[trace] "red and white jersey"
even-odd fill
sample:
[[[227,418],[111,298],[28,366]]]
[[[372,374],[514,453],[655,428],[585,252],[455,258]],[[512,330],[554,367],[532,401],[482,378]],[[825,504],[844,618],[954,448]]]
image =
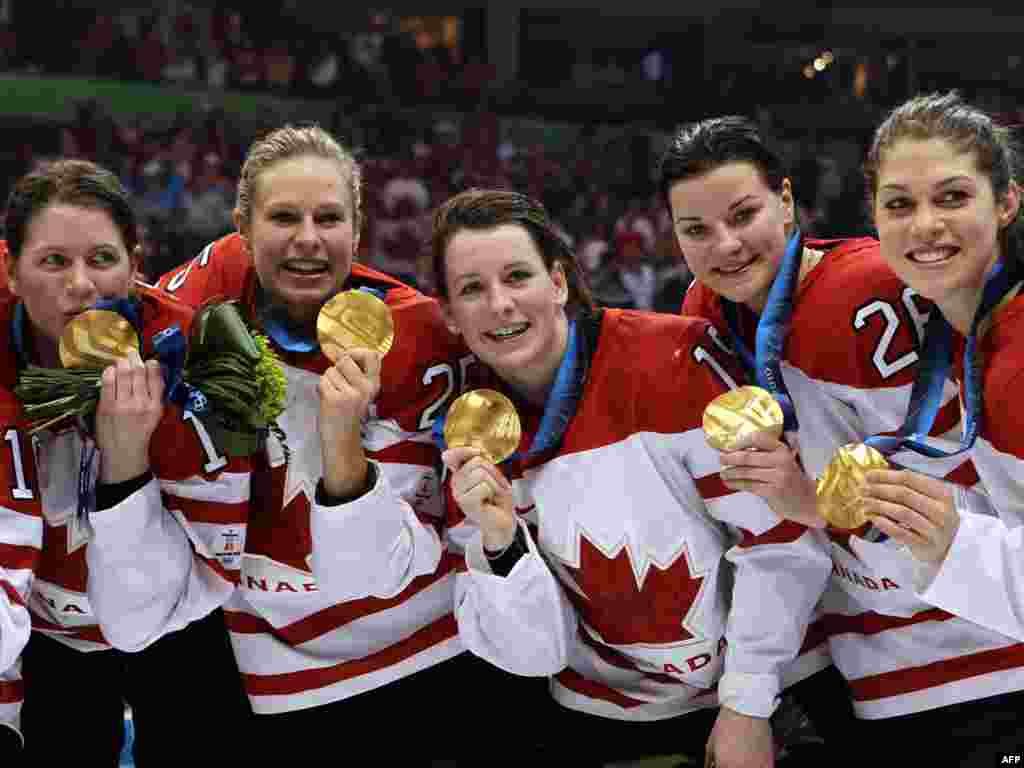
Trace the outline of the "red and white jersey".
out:
[[[802,460],[809,473],[817,478],[837,447],[875,433],[896,431],[905,417],[918,360],[917,348],[930,307],[899,281],[881,259],[876,241],[868,238],[844,241],[811,241],[805,244],[826,253],[801,283],[797,292],[782,370],[800,421],[798,440]],[[1010,641],[1004,636],[937,608],[935,600],[914,590],[919,569],[915,560],[892,540],[873,541],[863,537],[867,528],[852,532],[828,531],[832,541],[833,575],[822,605],[823,616],[816,629],[829,638],[831,658],[852,686],[855,712],[862,718],[892,717],[1023,688],[1024,681],[1011,674],[990,675],[1002,661],[993,659]],[[929,459],[905,450],[891,457],[898,464],[970,487],[978,483],[977,448],[969,461],[964,454],[947,459]],[[961,433],[957,386],[950,380],[932,434],[938,445],[954,451]],[[704,286],[695,284],[686,295],[683,313],[703,312],[725,331],[720,302]],[[752,339],[752,316],[744,337]],[[955,660],[969,657],[972,663],[958,664]]]
[[[606,310],[594,317],[580,316],[578,330],[592,355],[582,394],[557,451],[502,465],[513,484],[517,511],[534,534],[529,551],[505,578],[493,575],[483,554],[481,539],[452,504],[451,536],[465,545],[467,566],[457,584],[457,618],[466,646],[498,666],[517,674],[553,674],[552,693],[564,706],[616,719],[656,721],[722,702],[750,715],[769,716],[806,631],[811,612],[827,582],[830,563],[821,535],[780,519],[756,496],[728,491],[720,479],[719,454],[708,446],[701,425],[705,404],[728,389],[706,321],[629,311]],[[540,419],[535,410],[517,402],[525,426],[521,451],[530,446]],[[485,386],[505,388],[493,378]]]
[[[20,408],[10,388],[9,373],[5,372],[0,387],[0,429],[4,443],[0,447],[0,725],[20,730],[20,711],[24,696],[20,655],[30,636],[31,622],[28,603],[43,541],[43,522],[30,437],[18,427]]]
[[[286,436],[290,457],[286,465],[282,447],[272,438],[255,469],[252,513],[242,565],[242,584],[224,613],[254,711],[270,713],[300,709],[337,701],[386,684],[447,659],[462,651],[453,612],[453,575],[450,559],[444,554],[442,505],[437,472],[438,454],[428,430],[458,392],[471,358],[444,326],[437,303],[392,278],[356,264],[348,284],[382,290],[394,320],[395,342],[383,361],[381,389],[362,432],[364,448],[378,470],[377,486],[357,500],[331,508],[317,504],[315,490],[322,475],[318,383],[330,363],[320,352],[290,353],[279,350],[288,382],[288,406],[277,422]],[[256,317],[257,275],[236,234],[209,245],[193,261],[161,279],[158,285],[196,307],[216,296],[241,300],[250,318]]]
[[[11,470],[10,498],[0,503],[0,583],[9,601],[20,600],[13,614],[0,617],[0,722],[16,725],[22,698],[19,660],[11,662],[27,639],[29,613],[32,628],[80,651],[100,651],[115,646],[134,651],[206,614],[225,601],[237,582],[238,561],[221,546],[228,532],[244,540],[249,475],[246,462],[219,460],[221,466],[207,471],[214,459],[205,447],[209,441],[200,425],[184,420],[179,409],[169,405],[152,439],[150,463],[155,479],[114,507],[95,512],[83,523],[76,514],[80,460],[83,447],[93,442],[72,425],[42,431],[29,440],[14,427],[21,410],[13,394],[20,364],[18,346],[25,341],[25,319],[14,297],[0,301],[0,409],[7,453],[3,471]],[[139,285],[144,354],[154,334],[176,323],[187,333],[193,311]],[[179,542],[171,557],[162,543],[168,540]]]
[[[83,452],[91,451],[95,442],[76,425],[67,422],[37,433],[32,440],[44,521],[43,543],[29,603],[34,629],[80,651],[104,650],[112,646],[125,650],[137,650],[205,615],[223,603],[238,582],[239,559],[230,542],[244,541],[249,491],[249,461],[218,456],[203,426],[190,415],[186,418],[177,406],[168,405],[150,443],[150,466],[155,479],[113,507],[92,512],[86,521],[78,515],[78,485]],[[143,356],[151,354],[153,335],[175,324],[188,334],[193,310],[141,284],[135,288],[139,301]],[[20,364],[16,338],[28,342],[24,315],[15,299],[0,304],[0,327],[6,329],[0,359],[13,387]],[[100,459],[98,452],[91,466],[94,481]]]
[[[931,305],[899,281],[881,258],[877,241],[869,237],[847,240],[806,241],[804,247],[825,253],[803,279],[796,290],[781,366],[801,426],[796,437],[803,465],[811,477],[819,477],[837,449],[848,443],[861,441],[868,435],[896,431],[903,422],[918,361],[917,349]],[[729,337],[720,298],[704,285],[695,281],[687,291],[680,313],[710,319],[726,342]],[[954,440],[960,438],[956,388],[950,383],[943,394],[943,407],[932,434]],[[741,334],[752,351],[757,317],[745,307],[740,307]],[[968,463],[962,457],[949,461],[949,471],[964,464],[953,480],[977,481]],[[892,459],[908,467],[922,461],[915,453],[901,452]]]
[[[933,605],[945,624],[959,627],[962,634],[978,635],[986,642],[963,646],[956,662],[932,673],[951,679],[950,684],[977,696],[1024,689],[1024,589],[1024,420],[1016,399],[1024,382],[1024,296],[1012,299],[997,314],[988,333],[979,342],[979,354],[984,366],[982,430],[970,454],[993,508],[984,511],[960,510],[960,525],[947,556],[939,568],[922,568],[918,576],[921,599]],[[957,381],[963,387],[963,338],[958,336],[954,370]]]

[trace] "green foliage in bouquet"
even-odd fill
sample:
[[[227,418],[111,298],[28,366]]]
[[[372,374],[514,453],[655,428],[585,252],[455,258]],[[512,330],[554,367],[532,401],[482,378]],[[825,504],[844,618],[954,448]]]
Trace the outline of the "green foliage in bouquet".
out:
[[[285,408],[287,383],[278,359],[265,337],[250,332],[235,302],[209,304],[196,314],[186,352],[183,339],[170,328],[153,339],[157,357],[163,365],[167,399],[191,410],[203,421],[219,449],[230,456],[245,456],[254,453],[269,431],[274,432],[287,453],[283,434],[274,421]],[[69,417],[91,418],[98,404],[103,364],[98,364],[68,369],[50,369],[30,366],[20,373],[14,392],[21,402],[33,433]]]
[[[241,456],[253,454],[268,429],[274,432],[284,445],[283,435],[274,422],[285,408],[287,383],[278,358],[265,337],[250,332],[234,302],[208,305],[199,311],[194,319],[185,370],[184,380],[201,391],[210,402],[210,407],[203,419],[218,446],[228,455]]]

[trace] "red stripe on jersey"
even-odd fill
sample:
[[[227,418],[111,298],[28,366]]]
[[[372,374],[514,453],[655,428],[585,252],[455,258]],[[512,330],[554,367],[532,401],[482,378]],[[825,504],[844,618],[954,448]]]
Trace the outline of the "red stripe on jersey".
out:
[[[967,460],[946,475],[944,479],[950,482],[968,487],[972,487],[978,483],[980,479],[972,461]]]
[[[25,603],[21,596],[12,584],[6,581],[0,581],[0,587],[6,594],[11,603],[25,608]]]
[[[1016,644],[1011,646],[938,661],[918,667],[901,669],[850,681],[853,697],[859,701],[869,701],[909,693],[976,676],[1009,669],[1024,667],[1024,644]]]
[[[450,571],[450,564],[443,557],[439,569],[434,573],[417,577],[397,596],[386,599],[370,597],[337,604],[282,628],[275,633],[290,645],[294,647],[340,628],[356,620],[399,606],[420,592],[447,577]]]
[[[212,570],[222,579],[235,585],[240,584],[240,570],[234,570],[230,571],[224,568],[220,561],[214,558],[207,558],[197,554],[197,557]]]
[[[29,546],[5,544],[0,543],[0,567],[9,570],[31,569],[38,559],[40,553],[40,549]]]
[[[452,613],[445,616],[419,630],[407,639],[364,658],[348,661],[326,668],[302,670],[289,673],[263,675],[243,674],[243,680],[247,693],[252,696],[269,695],[290,695],[325,687],[341,681],[351,679],[393,666],[431,647],[456,636],[458,627]]]
[[[382,463],[397,463],[433,467],[438,459],[438,449],[431,443],[416,442],[409,440],[406,440],[378,451],[369,451],[367,457]]]
[[[901,628],[930,621],[944,621],[955,617],[951,614],[936,607],[919,612],[911,617],[898,617],[869,612],[848,616],[837,614],[828,614],[821,619],[829,636],[840,634],[851,634],[874,635],[888,630]]]
[[[817,647],[827,641],[828,635],[824,618],[821,618],[809,625],[805,635],[804,641],[797,655],[802,654]]]
[[[578,630],[578,634],[583,642],[589,647],[606,663],[617,668],[633,672],[641,672],[635,663],[620,653],[599,642],[591,636],[581,624]]]
[[[452,565],[449,559],[443,557],[436,573],[416,577],[399,595],[392,598],[384,599],[370,597],[337,604],[278,629],[261,617],[239,612],[225,611],[225,620],[228,630],[244,634],[270,633],[294,647],[340,628],[356,620],[397,606],[449,575]]]
[[[441,556],[448,561],[448,565],[443,567],[457,573],[465,573],[469,570],[463,553],[452,551],[449,549]],[[449,547],[452,545],[449,542]]]
[[[719,474],[715,473],[695,480],[695,484],[698,491],[703,499],[708,500],[728,495],[735,492],[726,487]]]
[[[759,545],[785,544],[794,542],[801,538],[808,529],[801,524],[788,520],[782,522],[764,533],[755,535],[744,529],[742,541],[738,544],[742,548],[748,548]]]
[[[246,522],[248,507],[247,502],[237,503],[224,503],[186,498],[167,493],[162,494],[165,508],[179,510],[189,522],[228,525],[240,525]]]
[[[276,631],[264,618],[247,613],[225,609],[223,611],[225,625],[229,632],[240,634],[254,634],[267,633],[272,634]]]
[[[561,685],[588,698],[606,701],[625,709],[629,709],[643,705],[644,702],[631,698],[611,688],[587,679],[574,670],[566,668],[555,677]]]
[[[22,680],[14,681],[0,681],[0,704],[8,704],[21,702],[24,698],[24,684]]]

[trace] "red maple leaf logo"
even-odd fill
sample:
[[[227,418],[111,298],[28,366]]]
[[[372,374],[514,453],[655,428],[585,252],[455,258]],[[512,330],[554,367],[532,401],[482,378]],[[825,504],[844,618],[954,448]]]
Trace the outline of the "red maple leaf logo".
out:
[[[250,514],[246,540],[246,552],[254,554],[262,554],[276,561],[304,571],[309,568],[305,557],[311,552],[312,540],[310,529],[311,504],[304,492],[299,492],[287,505],[283,504],[287,471],[287,465],[268,467],[260,456],[252,476],[252,487],[250,497]]]
[[[643,644],[672,645],[691,640],[694,636],[683,624],[698,598],[704,578],[693,576],[683,546],[673,561],[663,568],[651,560],[639,580],[629,547],[623,544],[611,558],[580,533],[580,564],[577,569],[565,565],[565,571],[571,576],[586,598],[569,588],[567,592],[587,624],[599,633],[605,642],[615,645]]]

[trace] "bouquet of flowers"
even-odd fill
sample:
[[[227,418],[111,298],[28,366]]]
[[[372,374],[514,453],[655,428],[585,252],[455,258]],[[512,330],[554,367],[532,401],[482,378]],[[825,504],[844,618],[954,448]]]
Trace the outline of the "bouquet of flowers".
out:
[[[165,397],[201,419],[220,450],[230,456],[252,455],[270,431],[284,444],[284,436],[275,421],[285,407],[286,380],[278,359],[265,337],[249,331],[235,302],[210,303],[195,315],[187,344],[178,326],[169,327],[152,338],[154,357],[160,361],[165,381]],[[74,319],[61,339],[61,356],[66,368],[52,369],[30,366],[21,372],[14,392],[22,404],[32,433],[70,417],[91,418],[98,404],[103,369],[127,352],[130,346],[138,347],[139,324],[135,302],[125,299],[103,303]]]

